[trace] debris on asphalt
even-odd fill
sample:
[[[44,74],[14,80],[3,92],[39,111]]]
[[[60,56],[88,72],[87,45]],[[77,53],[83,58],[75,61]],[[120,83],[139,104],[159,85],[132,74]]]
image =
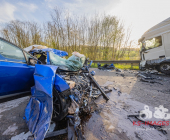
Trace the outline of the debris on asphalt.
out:
[[[122,70],[115,67],[113,63],[109,65],[110,64],[106,64],[102,66],[101,65],[100,63],[97,63],[98,67],[99,70],[110,71],[115,70],[117,72],[122,72]]]
[[[151,79],[151,80],[155,78],[152,77],[152,73],[149,71],[145,71],[143,72],[139,72],[135,75],[138,77],[141,77],[145,79]]]
[[[155,81],[151,80],[147,80],[143,78],[140,78],[141,83],[142,82],[144,82],[153,83],[151,84],[157,83],[161,85],[162,85],[162,83]]]
[[[153,83],[151,84],[157,83],[161,85],[163,84],[157,81],[157,80],[161,81],[163,79],[160,77],[156,77],[152,75],[156,73],[155,71],[151,72],[153,71],[147,71],[147,70],[143,72],[139,72],[135,75],[138,77],[140,77],[140,81],[142,82]]]
[[[125,75],[123,74],[119,74],[123,77],[125,77]]]
[[[136,75],[139,76],[145,79],[155,79],[149,76],[146,76],[140,73]]]
[[[115,68],[116,72],[122,72],[122,70],[120,69]]]
[[[115,67],[113,63],[110,65],[106,64],[103,66],[102,67],[100,63],[97,63],[98,67],[98,69],[103,70],[114,70],[115,68]]]
[[[118,91],[118,95],[120,96],[121,95],[121,91]]]

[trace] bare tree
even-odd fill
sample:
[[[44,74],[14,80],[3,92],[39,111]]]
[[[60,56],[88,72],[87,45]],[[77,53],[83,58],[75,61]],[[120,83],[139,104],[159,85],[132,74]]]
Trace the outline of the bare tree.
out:
[[[66,51],[70,54],[74,51],[78,51],[84,54],[91,59],[96,60],[106,60],[123,59],[127,54],[128,58],[130,56],[132,41],[130,39],[131,29],[125,30],[123,22],[121,20],[114,16],[103,14],[104,15],[96,14],[91,17],[83,16],[79,17],[75,15],[73,15],[68,11],[61,9],[55,8],[51,16],[52,20],[47,22],[42,25],[38,25],[37,23],[27,21],[23,22],[19,21],[13,21],[6,23],[4,27],[1,31],[2,36],[6,39],[10,41],[23,48],[35,44],[39,44],[46,45],[49,47]]]

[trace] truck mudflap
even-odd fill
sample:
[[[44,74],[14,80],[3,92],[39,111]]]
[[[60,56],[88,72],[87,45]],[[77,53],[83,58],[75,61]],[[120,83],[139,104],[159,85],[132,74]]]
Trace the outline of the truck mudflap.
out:
[[[25,110],[25,114],[26,122],[30,131],[34,136],[34,139],[37,140],[43,140],[49,128],[52,116],[53,108],[53,88],[55,80],[56,72],[56,71],[58,67],[57,66],[45,65],[36,65],[35,67],[35,71],[34,75],[35,85],[31,90],[32,95],[28,104]]]

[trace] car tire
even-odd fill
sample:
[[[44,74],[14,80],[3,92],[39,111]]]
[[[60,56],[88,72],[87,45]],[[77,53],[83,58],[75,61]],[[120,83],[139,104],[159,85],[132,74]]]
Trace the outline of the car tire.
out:
[[[158,71],[159,69],[161,73],[162,71],[162,73],[170,75],[170,69],[167,68],[170,67],[170,63],[163,63],[161,64],[160,65],[158,69]]]
[[[67,100],[62,98],[59,94],[57,90],[54,88],[53,91],[53,109],[52,120],[56,122],[62,120],[68,113],[68,108],[70,105],[70,101],[68,98]]]

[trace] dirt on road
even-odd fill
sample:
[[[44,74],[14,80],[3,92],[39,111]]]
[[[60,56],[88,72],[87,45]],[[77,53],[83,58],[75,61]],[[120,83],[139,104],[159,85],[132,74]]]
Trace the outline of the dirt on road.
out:
[[[170,125],[166,126],[167,134],[165,135],[160,131],[154,128],[149,125],[141,124],[140,126],[134,125],[133,121],[140,121],[133,117],[129,118],[126,116],[130,115],[139,114],[139,111],[144,110],[144,106],[147,105],[149,106],[149,110],[154,113],[155,107],[159,107],[161,105],[166,108],[170,110],[170,76],[164,75],[152,75],[156,83],[141,82],[139,76],[137,79],[136,75],[138,71],[132,70],[128,70],[120,72],[112,71],[103,71],[96,69],[90,69],[96,71],[95,79],[102,86],[107,86],[114,90],[110,93],[107,93],[110,99],[106,104],[106,102],[101,95],[96,101],[98,108],[91,116],[87,116],[85,120],[82,122],[83,130],[84,137],[88,140],[101,140],[105,139],[112,140],[137,140],[141,139],[156,140],[163,140],[170,139]],[[0,139],[3,140],[11,139],[14,140],[18,140],[23,139],[29,135],[28,129],[24,120],[23,119],[24,114],[24,110],[29,100],[29,97],[23,97],[23,98],[8,102],[0,104],[0,119],[1,123],[0,132]],[[152,118],[144,120],[147,121],[160,121],[164,121],[161,119],[155,119],[152,113]]]

